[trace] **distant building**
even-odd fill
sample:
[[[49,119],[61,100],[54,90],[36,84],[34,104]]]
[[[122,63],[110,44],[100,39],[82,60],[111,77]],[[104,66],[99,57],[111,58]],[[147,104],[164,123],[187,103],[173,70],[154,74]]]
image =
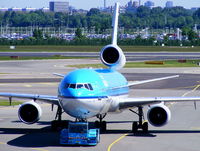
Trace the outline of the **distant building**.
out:
[[[36,8],[32,8],[26,7],[27,8],[22,8],[22,11],[27,12],[34,11],[38,10]]]
[[[137,1],[133,1],[133,6],[134,8],[138,8],[139,6],[139,2]]]
[[[141,0],[139,0],[139,6],[141,6],[142,5]]]
[[[198,11],[196,10],[200,9],[200,7],[192,7],[191,10],[194,11]]]
[[[23,8],[18,8],[14,7],[12,8],[0,8],[0,12],[10,11],[14,11],[18,12],[16,11],[28,12],[32,11],[41,10],[44,12],[48,12],[49,10],[49,8],[42,8],[38,9],[29,7]]]
[[[139,6],[139,2],[130,0],[127,4],[125,9],[127,13],[128,12],[136,12],[136,11]]]
[[[165,7],[168,8],[172,8],[173,6],[173,1],[167,1]]]
[[[0,11],[4,11],[2,12],[8,11],[8,8],[0,8]]]
[[[131,8],[133,5],[133,1],[131,0],[127,3],[127,8]]]
[[[153,3],[155,2],[150,1],[146,1],[144,4],[144,6],[151,8],[153,8],[155,4]]]
[[[12,7],[14,8],[9,8],[8,11],[22,11],[22,8]]]
[[[44,7],[39,10],[42,10],[44,12],[49,12],[50,11],[48,7]]]
[[[53,1],[49,2],[49,7],[50,11],[57,12],[69,12],[69,2],[65,1]]]
[[[104,0],[104,9],[106,9],[106,0]]]

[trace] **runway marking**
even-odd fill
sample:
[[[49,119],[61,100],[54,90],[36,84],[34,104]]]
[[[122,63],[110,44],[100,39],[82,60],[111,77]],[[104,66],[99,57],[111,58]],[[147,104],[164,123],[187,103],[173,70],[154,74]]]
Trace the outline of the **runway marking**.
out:
[[[18,109],[20,105],[16,105],[14,106],[10,106],[0,107],[0,110],[15,109]],[[42,102],[38,105],[43,106],[51,106],[51,104],[45,103],[40,101],[38,102]],[[26,101],[23,103],[27,102],[29,101]],[[30,100],[32,100],[31,98]]]
[[[43,151],[47,151],[49,150],[38,148],[30,148],[32,150]]]
[[[108,149],[107,150],[107,151],[111,151],[112,146],[115,144],[128,135],[129,134],[125,134],[119,138],[109,145]]]
[[[200,84],[192,86],[189,86],[191,87],[195,87],[191,90],[186,92],[181,96],[184,97],[189,94],[197,90],[200,86]],[[169,108],[178,102],[172,102],[168,105],[167,105]],[[185,87],[185,88],[189,88],[190,87]],[[198,80],[197,82],[199,82]],[[175,87],[174,89],[176,89]]]
[[[192,130],[200,130],[200,127],[191,127]]]
[[[0,107],[0,111],[1,110],[14,109],[16,109],[14,108],[19,106],[20,105],[11,106],[13,105],[10,106]]]
[[[194,86],[189,86],[181,87],[169,88],[161,88],[162,90],[166,90],[164,89],[169,90],[174,90],[188,88],[194,88],[198,85],[192,85]]]
[[[24,87],[32,87],[32,85],[28,84],[24,84]]]
[[[7,144],[3,142],[0,142],[0,144],[5,145]]]
[[[200,84],[196,85],[196,87],[193,87],[195,88],[183,94],[182,97],[183,97],[197,90],[200,86]]]
[[[38,83],[36,84],[47,85],[54,85],[52,86],[57,85],[59,84],[57,83],[52,83],[48,82],[50,83],[47,82],[45,83]]]

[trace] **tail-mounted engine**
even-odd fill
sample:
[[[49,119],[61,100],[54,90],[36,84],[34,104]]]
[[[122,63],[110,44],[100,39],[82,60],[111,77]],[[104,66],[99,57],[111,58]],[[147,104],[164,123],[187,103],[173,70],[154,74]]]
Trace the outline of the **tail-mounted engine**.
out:
[[[31,102],[26,102],[21,105],[18,111],[18,115],[20,120],[24,123],[29,124],[33,124],[37,122],[40,118],[42,114],[42,111],[40,106],[38,106],[40,105],[36,103],[33,101],[29,101]]]
[[[126,59],[124,54],[120,47],[119,47],[116,45],[111,44],[109,45],[108,45],[102,48],[101,52],[100,53],[100,58],[103,64],[111,68],[112,69],[118,70],[122,68],[125,64],[126,63]]]
[[[147,113],[147,115],[148,121],[149,121],[151,125],[158,127],[164,126],[165,125],[170,121],[171,117],[171,113],[168,107],[163,104],[159,104],[151,106]]]

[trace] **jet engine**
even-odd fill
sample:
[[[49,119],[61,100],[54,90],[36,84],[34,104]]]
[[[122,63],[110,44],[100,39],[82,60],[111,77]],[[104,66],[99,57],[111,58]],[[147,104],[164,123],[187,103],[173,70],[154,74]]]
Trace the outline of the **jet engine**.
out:
[[[168,107],[161,103],[162,104],[158,104],[151,106],[147,113],[147,117],[149,122],[150,122],[151,125],[158,127],[164,126],[165,125],[170,121],[171,117],[171,113]]]
[[[31,102],[26,102],[21,105],[18,111],[18,116],[21,121],[26,124],[33,124],[37,122],[40,118],[42,114],[42,111],[40,106],[38,106],[40,105],[36,103],[33,101],[29,101]]]
[[[116,45],[111,44],[109,45],[108,45],[102,48],[101,52],[100,53],[100,58],[103,64],[111,68],[112,69],[118,70],[122,68],[125,64],[126,63],[126,59],[124,54],[120,47],[119,47]]]

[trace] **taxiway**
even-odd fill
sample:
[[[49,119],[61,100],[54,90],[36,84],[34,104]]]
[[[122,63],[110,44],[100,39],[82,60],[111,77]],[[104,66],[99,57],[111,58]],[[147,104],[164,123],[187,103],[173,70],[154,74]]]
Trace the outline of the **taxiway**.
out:
[[[130,132],[131,128],[131,122],[138,119],[133,113],[127,110],[119,114],[108,114],[105,119],[108,123],[108,128],[107,132],[101,134],[101,140],[98,145],[93,147],[67,146],[59,146],[59,133],[50,131],[50,121],[55,118],[56,106],[53,112],[51,110],[51,105],[43,103],[41,105],[43,112],[41,119],[38,123],[31,125],[26,125],[20,122],[17,115],[18,106],[10,107],[0,107],[0,151],[25,151],[29,150],[42,151],[65,151],[91,151],[121,151],[128,150],[147,151],[151,150],[158,151],[162,150],[175,151],[199,151],[200,131],[200,103],[197,103],[197,108],[195,111],[193,103],[183,102],[185,103],[174,103],[168,104],[172,113],[172,119],[168,125],[158,128],[150,126],[148,134],[138,133],[134,135]],[[57,87],[60,79],[51,75],[52,72],[65,73],[69,72],[73,68],[67,68],[65,64],[71,64],[78,62],[74,60],[70,60],[54,61],[50,60],[48,61],[23,61],[17,65],[14,63],[8,61],[0,64],[1,73],[0,76],[0,92],[8,92],[31,93],[55,95],[57,94]],[[138,80],[161,77],[176,74],[181,74],[180,78],[170,79],[142,85],[132,88],[130,95],[139,97],[150,96],[181,96],[185,95],[190,96],[199,96],[199,68],[182,68],[180,69],[172,68],[163,69],[124,69],[122,71],[129,80]],[[64,115],[62,119],[75,120],[67,115]],[[80,59],[79,62],[84,63],[89,61]],[[89,120],[92,121],[96,121],[96,117]],[[145,115],[146,113],[147,106],[145,107]],[[4,78],[8,81],[3,82]],[[64,62],[64,66],[60,64]],[[93,62],[97,62],[95,59]],[[14,77],[15,81],[12,80]]]

